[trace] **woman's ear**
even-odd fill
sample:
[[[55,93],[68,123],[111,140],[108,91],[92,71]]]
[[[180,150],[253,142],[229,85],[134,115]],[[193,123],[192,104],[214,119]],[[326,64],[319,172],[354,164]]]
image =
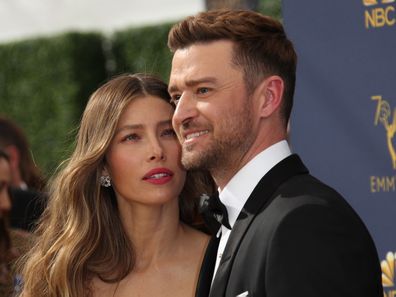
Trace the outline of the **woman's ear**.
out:
[[[270,76],[262,81],[256,89],[255,96],[259,96],[259,112],[262,117],[268,117],[278,110],[281,105],[282,101],[283,94],[284,88],[284,83],[282,78],[278,76]]]
[[[102,163],[102,168],[101,175],[104,176],[109,176],[109,172],[107,168],[107,165],[105,159],[104,159]]]
[[[109,176],[108,170],[107,170],[106,166],[103,166],[101,174],[103,176]]]

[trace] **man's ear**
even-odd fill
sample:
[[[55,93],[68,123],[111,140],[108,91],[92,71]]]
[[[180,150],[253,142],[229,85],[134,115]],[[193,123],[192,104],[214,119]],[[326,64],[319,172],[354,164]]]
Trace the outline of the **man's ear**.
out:
[[[282,78],[278,76],[270,76],[262,81],[258,86],[255,91],[255,96],[259,96],[259,112],[262,117],[268,117],[274,113],[280,106],[282,102],[283,93],[284,89],[284,83]]]

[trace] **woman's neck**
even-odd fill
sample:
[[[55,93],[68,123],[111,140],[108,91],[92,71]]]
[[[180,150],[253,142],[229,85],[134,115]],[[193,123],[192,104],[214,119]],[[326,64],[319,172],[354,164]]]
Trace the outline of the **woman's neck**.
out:
[[[168,203],[161,205],[135,205],[128,204],[120,206],[120,214],[122,222],[127,234],[133,245],[134,251],[136,256],[135,271],[143,271],[155,266],[160,265],[163,260],[168,260],[174,252],[174,248],[178,243],[184,232],[184,228],[179,219],[179,208],[177,198]]]

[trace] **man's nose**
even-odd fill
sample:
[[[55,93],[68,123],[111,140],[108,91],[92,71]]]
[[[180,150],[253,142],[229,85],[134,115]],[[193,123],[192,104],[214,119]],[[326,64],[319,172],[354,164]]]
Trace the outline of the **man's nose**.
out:
[[[173,116],[172,122],[177,132],[180,126],[186,124],[196,117],[198,113],[198,111],[196,107],[196,101],[192,95],[188,93],[183,93],[183,94],[180,98],[176,106],[175,112]]]

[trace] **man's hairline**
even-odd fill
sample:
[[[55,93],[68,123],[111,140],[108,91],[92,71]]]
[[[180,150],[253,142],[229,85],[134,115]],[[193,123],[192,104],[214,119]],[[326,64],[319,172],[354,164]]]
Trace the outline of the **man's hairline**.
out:
[[[202,45],[208,45],[212,44],[216,42],[224,41],[228,41],[231,43],[232,47],[232,51],[231,55],[230,66],[234,68],[234,69],[242,72],[243,76],[244,83],[246,88],[248,88],[248,84],[246,78],[247,74],[245,70],[246,68],[241,65],[243,64],[238,64],[237,61],[236,57],[237,53],[237,48],[235,48],[239,45],[233,40],[229,38],[221,38],[210,40],[205,40],[195,41],[187,44],[183,46],[177,48],[173,50],[171,49],[172,54],[173,52],[173,58],[177,51],[180,50],[186,50],[190,48],[195,45],[197,46]]]

